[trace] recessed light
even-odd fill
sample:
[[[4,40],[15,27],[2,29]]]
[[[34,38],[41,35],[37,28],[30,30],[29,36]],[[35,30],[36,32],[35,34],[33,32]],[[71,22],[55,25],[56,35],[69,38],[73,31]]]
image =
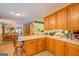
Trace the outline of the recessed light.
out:
[[[21,14],[17,12],[15,12],[16,17],[17,16],[21,16]]]
[[[23,16],[23,13],[17,12],[12,12],[13,15],[19,16]]]

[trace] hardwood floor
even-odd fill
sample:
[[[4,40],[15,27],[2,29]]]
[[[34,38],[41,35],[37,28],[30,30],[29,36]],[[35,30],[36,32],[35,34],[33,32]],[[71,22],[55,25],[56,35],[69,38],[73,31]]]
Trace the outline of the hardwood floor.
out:
[[[13,54],[14,48],[12,42],[7,42],[9,43],[1,44],[0,47],[0,52],[4,53],[8,53],[8,56],[12,56]]]

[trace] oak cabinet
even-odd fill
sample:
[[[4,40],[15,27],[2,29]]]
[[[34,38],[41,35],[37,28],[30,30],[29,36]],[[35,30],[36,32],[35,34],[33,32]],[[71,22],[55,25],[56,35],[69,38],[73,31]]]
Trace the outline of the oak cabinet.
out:
[[[50,39],[48,38],[46,38],[46,48],[49,52],[50,50]]]
[[[65,54],[65,43],[63,41],[55,40],[55,45],[56,43],[55,50],[55,55],[58,56],[64,56]]]
[[[53,30],[56,29],[56,14],[55,13],[50,15],[49,16],[49,30]]]
[[[73,32],[77,31],[75,32],[79,31],[79,3],[75,3],[70,5],[66,7],[64,7],[64,8],[59,10],[59,11],[56,12],[51,14],[44,18],[45,20],[44,19],[44,24],[45,30],[51,30],[55,29],[60,30],[66,30],[75,31]]]
[[[67,28],[67,8],[64,8],[62,9],[57,12],[56,13],[56,21],[57,19],[56,24],[56,29],[62,30],[66,30]]]
[[[68,6],[68,29],[72,31],[79,31],[79,4],[70,4],[72,5]]]
[[[45,30],[49,30],[49,17],[48,16],[44,18],[44,28]]]
[[[28,55],[32,55],[38,52],[37,43],[39,41],[35,40],[28,40],[24,42],[24,48],[27,56]]]
[[[47,38],[46,39],[46,49],[51,52],[53,52],[53,45],[54,47],[53,43],[53,39]]]
[[[24,43],[24,48],[27,56],[33,55],[44,50],[47,50],[53,54],[53,55],[58,56],[79,56],[79,45],[74,44],[62,41],[59,40],[54,38],[37,38],[39,39],[30,40],[26,40]]]
[[[24,44],[24,48],[27,56],[28,55],[32,55],[44,50],[45,50],[45,39],[43,38],[37,38],[39,39],[29,40],[25,41]]]
[[[40,39],[36,39],[38,40],[37,45],[38,43],[38,50],[39,52],[45,50],[46,48],[46,43],[44,38],[38,38]]]
[[[56,43],[55,45],[55,39],[47,38],[46,41],[46,49],[52,53],[53,54],[55,54],[55,47]]]
[[[56,14],[52,14],[44,18],[44,24],[45,30],[52,30],[56,29]]]
[[[46,45],[48,47],[46,47],[48,51],[49,51],[53,54],[57,56],[64,56],[65,54],[65,43],[62,41],[57,40],[55,39],[47,38],[46,41],[47,42]]]
[[[50,39],[50,52],[55,55],[55,48],[56,44],[55,43],[55,39],[48,38]]]
[[[79,46],[71,43],[66,43],[66,49],[65,53],[66,51],[66,56],[79,56]]]

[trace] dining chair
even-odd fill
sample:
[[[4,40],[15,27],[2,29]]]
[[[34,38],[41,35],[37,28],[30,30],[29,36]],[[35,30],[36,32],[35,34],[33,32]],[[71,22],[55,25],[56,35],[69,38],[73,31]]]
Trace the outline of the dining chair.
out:
[[[18,40],[18,35],[14,34],[12,35],[12,39],[14,47],[14,54],[12,55],[16,56],[19,55],[23,56],[25,52],[24,48],[23,45],[24,47],[24,42],[21,41],[20,43]],[[18,53],[19,53],[19,54],[18,55]]]

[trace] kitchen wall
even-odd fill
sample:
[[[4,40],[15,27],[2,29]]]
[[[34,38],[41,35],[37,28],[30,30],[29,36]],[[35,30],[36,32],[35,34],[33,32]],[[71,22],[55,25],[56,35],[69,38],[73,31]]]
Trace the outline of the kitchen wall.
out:
[[[33,31],[33,35],[34,34],[38,35],[43,34],[44,28],[44,19],[39,19],[33,22],[33,29],[32,27]]]

